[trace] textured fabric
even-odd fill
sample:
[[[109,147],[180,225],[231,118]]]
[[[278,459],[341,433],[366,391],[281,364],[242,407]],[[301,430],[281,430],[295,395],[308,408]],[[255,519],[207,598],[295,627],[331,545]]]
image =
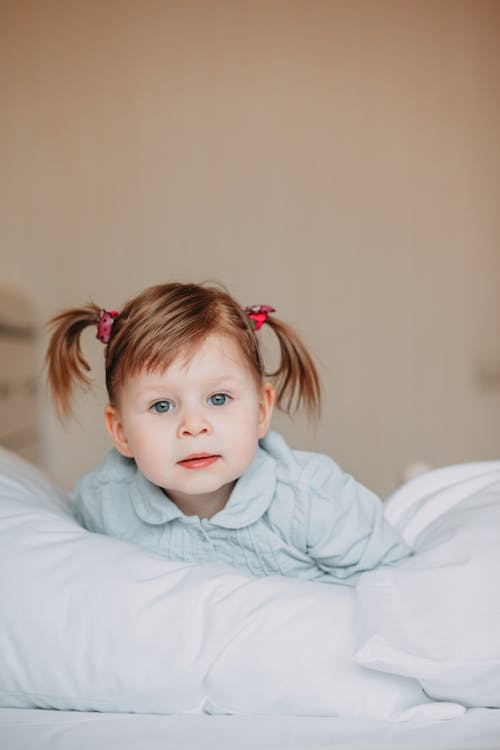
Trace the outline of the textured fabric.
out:
[[[209,519],[185,515],[161,489],[152,484],[139,472],[133,459],[125,458],[113,449],[96,469],[83,477],[76,486],[74,494],[74,514],[87,530],[109,535],[135,543],[152,552],[172,560],[200,563],[220,561],[255,575],[278,574],[305,579],[354,584],[360,572],[397,561],[409,554],[409,549],[398,532],[384,519],[382,505],[375,495],[342,471],[327,455],[291,450],[279,434],[271,431],[259,444],[253,463],[237,483],[225,507]]]
[[[359,649],[354,659],[363,666],[416,678],[428,695],[437,699],[456,700],[466,706],[486,706],[500,709],[500,533],[500,460],[441,468],[407,485],[391,501],[393,518],[404,535],[414,540],[415,554],[396,568],[366,572],[357,586],[357,632]]]
[[[86,531],[72,518],[67,500],[35,467],[0,449],[0,705],[19,709],[34,708],[157,714],[231,714],[356,717],[397,721],[452,719],[465,711],[462,706],[429,700],[415,680],[363,668],[352,662],[356,628],[355,591],[348,586],[331,586],[279,576],[254,577],[219,563],[199,565],[162,559],[122,540]],[[63,729],[43,746],[51,750],[75,748],[71,736]],[[1,726],[0,748],[11,749]],[[40,742],[27,742],[25,748],[41,750]],[[164,741],[163,747],[180,748],[178,741]],[[191,747],[220,747],[198,742]]]

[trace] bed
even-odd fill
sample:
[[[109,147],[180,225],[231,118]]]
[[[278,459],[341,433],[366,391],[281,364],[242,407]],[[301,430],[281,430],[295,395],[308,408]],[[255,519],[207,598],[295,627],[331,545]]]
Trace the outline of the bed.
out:
[[[0,321],[0,446],[0,728],[1,750],[42,750],[206,748],[305,748],[468,748],[500,748],[500,575],[498,533],[500,526],[500,462],[493,461],[448,467],[414,478],[386,502],[386,514],[416,548],[416,554],[401,566],[364,573],[356,589],[272,577],[257,579],[222,565],[197,566],[166,561],[121,541],[86,532],[72,519],[69,496],[34,466],[39,450],[34,408],[23,410],[26,399],[35,399],[34,327],[12,311],[25,309],[10,302]]]

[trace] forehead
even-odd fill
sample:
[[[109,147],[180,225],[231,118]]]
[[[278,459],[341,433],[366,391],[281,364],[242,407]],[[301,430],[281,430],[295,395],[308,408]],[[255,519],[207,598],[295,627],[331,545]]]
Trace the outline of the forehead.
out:
[[[256,373],[250,365],[240,345],[233,337],[213,334],[207,337],[191,351],[177,356],[165,367],[153,367],[134,372],[125,379],[125,384],[138,386],[152,383],[156,381],[176,381],[181,383],[188,379],[194,381],[219,381],[223,379],[229,379],[240,382],[257,381]]]
[[[249,371],[249,365],[241,347],[235,339],[231,337],[213,334],[207,337],[191,351],[179,356],[166,368],[165,373],[176,371],[183,372],[196,371],[200,368],[207,369],[237,371],[242,370]]]

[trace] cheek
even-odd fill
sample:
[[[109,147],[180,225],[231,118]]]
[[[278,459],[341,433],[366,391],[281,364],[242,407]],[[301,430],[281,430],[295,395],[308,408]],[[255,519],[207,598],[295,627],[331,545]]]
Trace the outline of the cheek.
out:
[[[259,422],[259,407],[253,402],[249,403],[241,404],[231,414],[229,418],[227,414],[223,414],[221,410],[220,418],[212,420],[214,429],[223,431],[237,443],[241,444],[248,440],[257,439],[257,435]]]
[[[253,421],[248,420],[244,422],[234,431],[230,437],[230,443],[233,454],[241,465],[245,468],[252,461],[256,451],[259,439],[257,422],[254,418]]]
[[[165,441],[165,430],[161,430],[159,425],[153,420],[149,420],[145,423],[140,420],[134,420],[124,426],[129,445],[136,458],[143,461],[154,460],[154,454]]]
[[[170,452],[165,442],[161,440],[154,434],[149,434],[147,438],[136,436],[133,452],[134,458],[141,473],[150,481],[154,484],[161,486],[163,481],[165,471],[169,464],[168,459]]]

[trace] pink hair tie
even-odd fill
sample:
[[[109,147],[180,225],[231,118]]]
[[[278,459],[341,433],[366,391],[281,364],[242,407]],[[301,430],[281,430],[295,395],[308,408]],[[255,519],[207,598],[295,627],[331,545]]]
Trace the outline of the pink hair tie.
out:
[[[103,309],[102,308],[96,321],[97,329],[96,338],[100,340],[103,344],[108,344],[110,340],[113,324],[115,319],[119,314],[118,312],[113,310],[109,312]]]
[[[251,324],[255,331],[259,331],[263,324],[267,322],[269,313],[275,312],[275,308],[268,305],[253,305],[245,308],[245,312],[251,320]]]

